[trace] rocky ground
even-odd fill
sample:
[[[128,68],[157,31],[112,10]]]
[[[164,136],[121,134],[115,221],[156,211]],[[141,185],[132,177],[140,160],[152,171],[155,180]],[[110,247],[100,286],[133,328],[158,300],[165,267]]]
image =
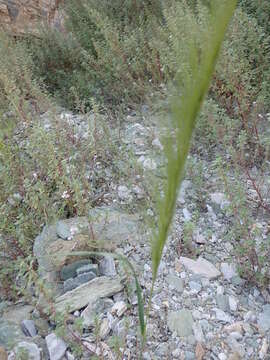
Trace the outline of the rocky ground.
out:
[[[134,165],[142,169],[141,174],[127,183],[112,184],[105,204],[88,217],[62,221],[45,229],[35,242],[34,251],[38,259],[40,275],[47,287],[52,289],[57,297],[51,305],[45,295],[32,288],[34,305],[25,303],[11,304],[4,302],[0,303],[0,360],[20,358],[24,350],[28,352],[30,359],[70,360],[78,357],[67,341],[67,336],[83,348],[83,358],[116,359],[138,359],[138,330],[137,300],[132,281],[117,259],[106,256],[67,260],[67,253],[83,249],[86,241],[91,240],[105,239],[106,250],[113,250],[128,257],[138,271],[144,294],[147,299],[151,286],[151,265],[149,235],[142,222],[140,213],[131,215],[127,211],[147,196],[147,188],[153,179],[162,176],[162,148],[160,133],[151,121],[145,121],[146,107],[140,115],[132,113],[127,117],[122,134],[123,143],[134,155]],[[205,208],[199,212],[195,202],[198,195],[193,179],[188,177],[184,180],[178,199],[175,219],[170,237],[165,249],[154,292],[148,327],[148,337],[142,359],[221,360],[254,359],[270,359],[270,307],[269,292],[250,285],[238,276],[233,244],[224,239],[229,225],[227,209],[229,202],[219,185],[211,161],[205,160]],[[57,331],[55,321],[48,321],[41,311],[50,305],[64,317],[65,310],[68,314],[66,333],[62,335]],[[87,121],[70,114],[61,113],[61,118],[73,122],[75,131],[83,137],[89,130]],[[196,216],[196,225],[189,238],[183,241],[185,223],[189,225]],[[83,330],[82,334],[72,326],[79,320]],[[262,218],[258,224],[267,233],[267,223]],[[151,218],[155,214],[150,206],[145,213]],[[123,340],[117,348],[117,339]],[[50,125],[46,119],[45,126],[49,129]]]

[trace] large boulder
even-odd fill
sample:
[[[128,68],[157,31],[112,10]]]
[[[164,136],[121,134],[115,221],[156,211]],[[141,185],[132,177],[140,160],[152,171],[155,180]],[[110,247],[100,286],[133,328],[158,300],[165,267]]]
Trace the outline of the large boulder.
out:
[[[45,23],[56,28],[62,28],[63,19],[60,12],[59,7],[63,0],[0,0],[0,24],[8,31],[15,35],[36,34],[41,23]]]

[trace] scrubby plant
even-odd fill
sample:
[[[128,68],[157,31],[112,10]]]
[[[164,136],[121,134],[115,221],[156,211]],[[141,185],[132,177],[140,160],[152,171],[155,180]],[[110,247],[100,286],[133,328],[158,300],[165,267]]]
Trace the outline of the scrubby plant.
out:
[[[168,125],[168,129],[170,136],[166,135],[165,154],[167,162],[166,168],[167,178],[163,185],[162,197],[157,200],[158,205],[157,212],[157,221],[154,227],[151,241],[152,253],[152,284],[148,298],[148,302],[145,313],[141,288],[134,268],[130,262],[122,255],[114,254],[113,256],[127,265],[135,278],[138,302],[138,310],[140,329],[142,340],[142,349],[145,345],[147,324],[155,284],[158,274],[158,270],[173,218],[179,187],[184,174],[185,163],[189,150],[193,132],[196,123],[196,119],[205,96],[207,92],[226,30],[236,5],[236,1],[228,0],[221,5],[212,2],[210,11],[204,8],[203,18],[203,23],[190,11],[189,16],[196,25],[196,31],[191,32],[184,53],[185,57],[181,59],[185,66],[178,78],[176,84],[179,96],[174,95],[171,103],[172,109],[171,120]],[[181,4],[174,3],[174,6],[178,6],[177,10],[181,13],[182,9]],[[89,255],[89,253],[80,253],[76,255]],[[198,34],[200,34],[200,42],[197,41]]]

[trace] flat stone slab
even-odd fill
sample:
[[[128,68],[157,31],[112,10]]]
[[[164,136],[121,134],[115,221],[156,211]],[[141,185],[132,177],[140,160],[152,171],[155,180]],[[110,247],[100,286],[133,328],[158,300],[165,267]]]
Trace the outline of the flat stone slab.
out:
[[[19,325],[7,320],[0,318],[0,346],[3,347],[8,350],[11,350],[16,343],[16,342],[21,341],[27,339],[22,332]]]
[[[193,318],[190,310],[184,309],[182,309],[182,310],[170,312],[168,316],[168,324],[169,328],[172,332],[176,332],[178,336],[183,337],[189,336],[193,334]]]
[[[221,275],[220,271],[212,264],[208,261],[200,257],[196,260],[191,259],[186,257],[180,257],[180,262],[183,264],[185,268],[195,274],[200,275],[209,279],[215,279]]]
[[[73,290],[66,293],[56,298],[55,303],[55,309],[59,312],[64,312],[67,308],[70,313],[83,308],[90,304],[96,302],[99,298],[109,297],[119,292],[123,289],[123,285],[119,278],[98,277],[78,287]]]

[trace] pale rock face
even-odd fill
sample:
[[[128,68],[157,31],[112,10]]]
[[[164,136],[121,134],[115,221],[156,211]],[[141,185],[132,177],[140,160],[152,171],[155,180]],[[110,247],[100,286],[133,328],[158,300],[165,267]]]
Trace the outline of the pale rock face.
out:
[[[0,0],[0,24],[3,25],[4,29],[15,35],[36,34],[41,23],[46,23],[53,27],[62,28],[63,18],[60,12],[59,7],[63,0]]]

